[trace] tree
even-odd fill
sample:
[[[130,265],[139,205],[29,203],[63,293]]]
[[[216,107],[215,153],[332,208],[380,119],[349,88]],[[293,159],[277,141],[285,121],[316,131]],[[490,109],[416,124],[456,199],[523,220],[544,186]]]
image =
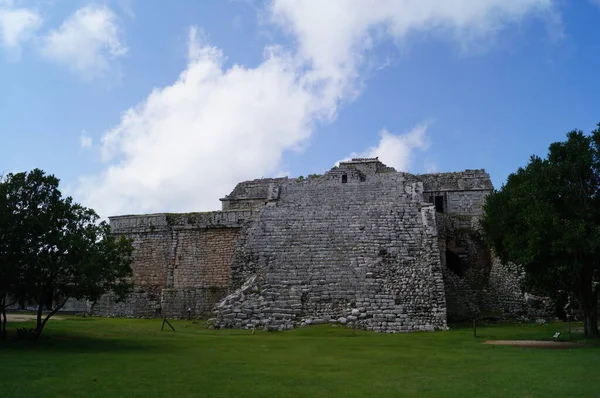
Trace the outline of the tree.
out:
[[[585,335],[589,337],[599,337],[597,320],[600,268],[600,124],[589,136],[578,130],[568,132],[566,142],[556,142],[550,145],[547,159],[532,156],[527,166],[510,175],[505,185],[487,197],[481,224],[485,238],[502,261],[523,264],[529,285],[555,298],[562,289],[578,299],[583,313]]]
[[[0,193],[3,198],[0,202],[0,237],[6,237],[4,245],[0,247],[0,266],[7,275],[5,292],[9,295],[20,300],[34,301],[37,306],[36,334],[40,335],[48,320],[62,308],[70,298],[96,300],[103,294],[114,291],[120,299],[130,290],[131,262],[132,248],[131,241],[111,234],[109,225],[105,222],[99,222],[99,217],[94,211],[73,202],[71,197],[63,198],[58,188],[59,179],[36,168],[29,173],[8,174],[0,184]],[[49,307],[47,316],[43,315],[44,305]]]
[[[11,212],[8,209],[8,196],[6,190],[5,178],[3,175],[0,179],[0,339],[5,339],[6,335],[6,324],[7,322],[6,309],[17,302],[14,297],[10,297],[9,294],[15,283],[18,278],[18,267],[14,257],[16,247],[14,240],[14,235],[12,228],[14,225]]]

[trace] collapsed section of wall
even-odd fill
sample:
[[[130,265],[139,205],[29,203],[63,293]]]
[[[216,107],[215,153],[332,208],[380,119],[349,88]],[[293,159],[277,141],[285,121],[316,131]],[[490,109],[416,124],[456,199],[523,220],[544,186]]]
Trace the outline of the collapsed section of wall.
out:
[[[501,318],[552,318],[554,314],[554,307],[545,304],[538,308],[526,299],[531,296],[525,290],[524,284],[525,272],[519,265],[502,263],[486,245],[478,227],[478,218],[454,214],[443,214],[437,213],[439,245],[446,295],[447,314],[449,322],[469,320],[474,317]]]
[[[493,189],[489,174],[482,170],[467,170],[462,172],[428,174],[418,176],[424,185],[424,199],[436,207],[438,225],[440,254],[446,292],[447,313],[449,321],[459,321],[480,316],[519,316],[526,312],[524,294],[522,286],[523,275],[519,267],[505,265],[494,257],[485,243],[480,232],[479,219],[482,215],[485,198]]]
[[[338,322],[381,332],[393,332],[442,329],[446,327],[446,308],[433,205],[423,204],[423,184],[399,172],[370,176],[365,182],[358,179],[343,179],[333,174],[307,180],[290,180],[280,184],[279,200],[261,209],[259,218],[246,231],[232,266],[232,287],[237,289],[219,304],[211,321],[215,327],[261,328],[281,330],[308,324]]]

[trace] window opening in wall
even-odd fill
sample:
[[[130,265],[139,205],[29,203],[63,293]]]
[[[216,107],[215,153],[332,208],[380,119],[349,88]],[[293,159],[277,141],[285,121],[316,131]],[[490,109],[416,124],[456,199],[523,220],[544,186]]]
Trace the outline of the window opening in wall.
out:
[[[347,181],[348,179],[346,174],[343,174],[342,177],[342,183],[347,183]]]
[[[452,251],[448,249],[447,248],[445,252],[446,262],[446,267],[452,271],[455,274],[460,277],[464,276],[463,275],[463,271],[462,269],[459,255]]]
[[[440,213],[444,213],[444,197],[442,196],[435,196],[435,206],[436,212]]]

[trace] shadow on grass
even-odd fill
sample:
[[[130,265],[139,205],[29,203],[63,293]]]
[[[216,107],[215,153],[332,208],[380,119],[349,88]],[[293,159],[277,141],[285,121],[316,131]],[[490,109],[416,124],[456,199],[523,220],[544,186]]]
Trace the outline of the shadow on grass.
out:
[[[169,343],[166,339],[163,344],[151,343],[142,338],[137,339],[130,335],[125,338],[103,337],[90,337],[89,335],[74,333],[51,333],[43,334],[38,340],[17,340],[13,335],[9,335],[5,341],[0,341],[0,350],[50,352],[57,351],[71,353],[80,353],[124,351],[142,351],[146,352],[155,351],[163,351],[169,347]]]

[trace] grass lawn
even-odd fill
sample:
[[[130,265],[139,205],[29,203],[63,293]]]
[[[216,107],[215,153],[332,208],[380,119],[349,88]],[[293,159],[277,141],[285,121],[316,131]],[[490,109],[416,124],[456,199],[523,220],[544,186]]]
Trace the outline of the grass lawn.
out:
[[[493,326],[479,328],[476,340],[469,328],[434,333],[380,334],[324,325],[283,332],[252,332],[243,330],[210,330],[189,321],[171,321],[177,332],[160,330],[162,320],[141,320],[68,317],[64,320],[50,320],[40,341],[7,341],[0,344],[0,397],[259,397],[426,397],[600,397],[600,346],[560,350],[493,346],[480,344],[487,339],[549,339],[556,330],[566,335],[566,324]],[[14,335],[14,327],[32,327],[33,322],[9,323],[9,334]]]

